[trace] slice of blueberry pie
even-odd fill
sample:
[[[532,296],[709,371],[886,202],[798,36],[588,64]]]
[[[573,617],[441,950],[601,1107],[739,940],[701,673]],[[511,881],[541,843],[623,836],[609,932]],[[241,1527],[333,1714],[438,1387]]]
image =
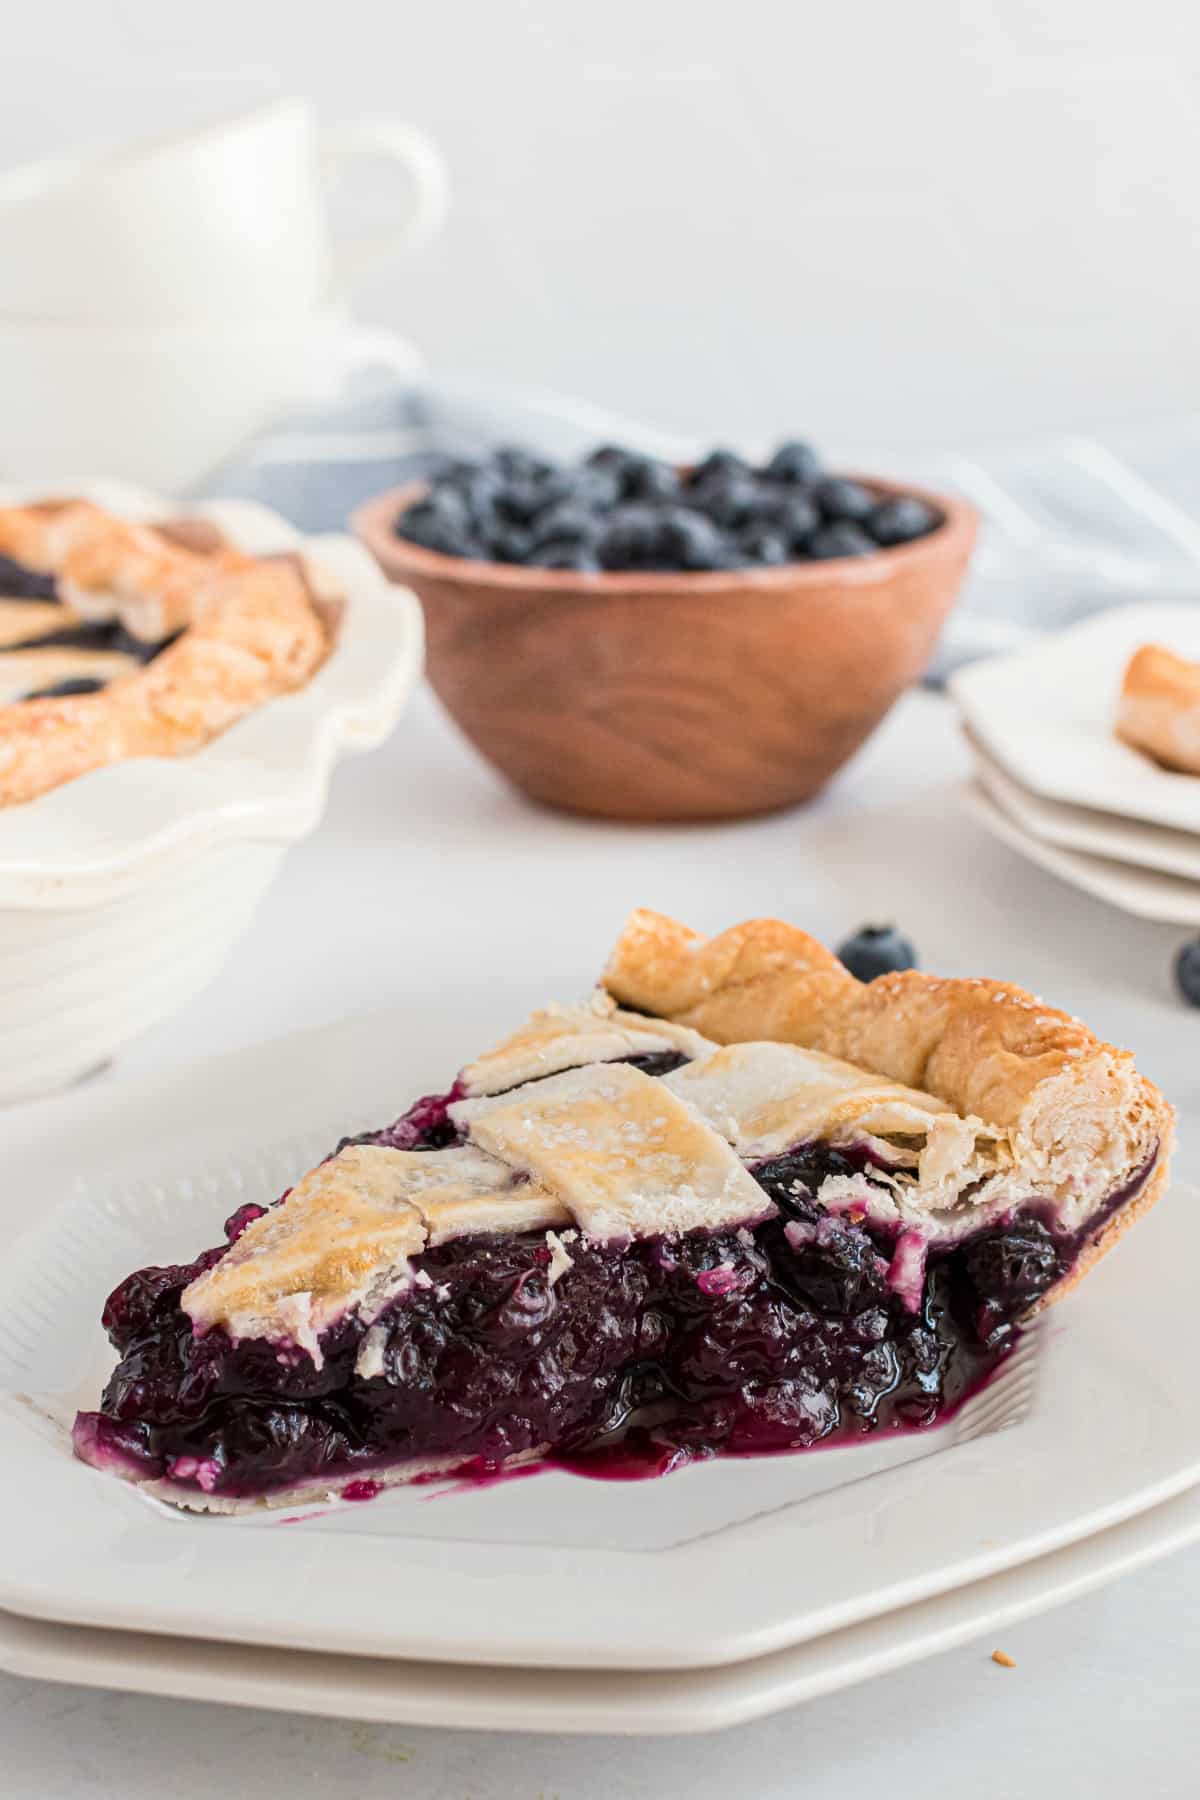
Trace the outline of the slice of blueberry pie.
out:
[[[187,754],[203,745],[255,707],[308,681],[328,653],[333,614],[312,586],[311,570],[292,557],[255,558],[235,549],[200,519],[144,524],[118,519],[82,499],[0,508],[0,806],[21,803],[94,769],[125,758]]]
[[[598,993],[586,1005],[547,1009],[390,1127],[345,1142],[270,1209],[243,1207],[226,1225],[227,1241],[185,1265],[139,1270],[110,1295],[103,1318],[120,1358],[98,1410],[76,1420],[76,1453],[176,1504],[224,1512],[336,1493],[355,1499],[421,1475],[539,1459],[655,1472],[699,1456],[803,1448],[821,1440],[937,1421],[998,1365],[1028,1317],[1062,1294],[1165,1187],[1172,1111],[1123,1053],[1014,986],[900,972],[864,984],[797,928],[758,920],[708,940],[661,916],[639,911],[626,926]]]

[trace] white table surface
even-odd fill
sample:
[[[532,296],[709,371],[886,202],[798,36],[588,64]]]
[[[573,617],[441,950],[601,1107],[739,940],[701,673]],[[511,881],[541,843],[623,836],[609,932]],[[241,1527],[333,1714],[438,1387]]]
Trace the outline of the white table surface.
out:
[[[722,828],[625,828],[563,819],[531,810],[500,786],[421,695],[386,747],[339,770],[320,832],[297,850],[217,982],[183,1014],[123,1055],[118,1072],[127,1076],[361,1011],[394,1006],[397,1033],[427,1005],[452,1005],[457,984],[488,981],[514,1019],[539,1001],[583,991],[630,905],[653,904],[708,930],[761,912],[790,917],[831,941],[867,918],[894,917],[914,937],[925,965],[947,974],[994,974],[1021,982],[1126,1045],[1193,1118],[1200,1116],[1200,1017],[1175,1001],[1168,966],[1180,933],[1129,920],[1034,869],[965,818],[954,791],[967,763],[945,702],[912,695],[826,796],[807,812]],[[716,1738],[635,1740],[484,1734],[370,1726],[0,1679],[0,1793],[15,1800],[121,1795],[123,1800],[267,1800],[295,1796],[444,1800],[756,1800],[782,1796],[998,1800],[1059,1795],[1174,1800],[1200,1792],[1200,1546],[1004,1635],[1017,1669],[993,1665],[988,1641]],[[1185,1130],[1182,1162],[1197,1173]]]

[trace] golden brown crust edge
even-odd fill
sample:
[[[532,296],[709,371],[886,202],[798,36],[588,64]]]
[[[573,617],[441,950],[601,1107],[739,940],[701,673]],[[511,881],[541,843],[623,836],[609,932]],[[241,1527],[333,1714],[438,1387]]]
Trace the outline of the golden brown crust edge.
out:
[[[1010,1142],[1017,1165],[1048,1191],[1079,1189],[1099,1196],[1120,1186],[1157,1154],[1152,1178],[1100,1230],[1047,1300],[1059,1298],[1163,1192],[1174,1131],[1174,1112],[1154,1085],[1136,1071],[1131,1054],[1104,1043],[1079,1022],[1009,983],[941,978],[910,970],[862,984],[824,946],[797,928],[773,919],[749,921],[709,939],[664,916],[641,909],[629,917],[602,980],[619,1003],[675,1020],[723,1043],[768,1038],[812,1047],[942,1098],[960,1114],[977,1116]]]
[[[1101,1228],[1087,1241],[1070,1269],[1031,1309],[1027,1317],[1035,1316],[1064,1298],[1120,1240],[1131,1226],[1147,1214],[1165,1192],[1169,1184],[1170,1159],[1168,1145],[1144,1185],[1129,1202],[1107,1218]]]
[[[913,970],[861,983],[824,946],[796,927],[772,919],[752,920],[709,939],[644,908],[632,914],[625,927],[602,979],[618,1001],[684,1023],[721,1043],[768,1037],[821,1050],[940,1097],[958,1110],[1006,1127],[1016,1124],[1032,1093],[1047,1080],[1104,1058],[1126,1073],[1133,1067],[1129,1053],[1102,1043],[1083,1024],[1014,985],[989,980],[941,978]]]

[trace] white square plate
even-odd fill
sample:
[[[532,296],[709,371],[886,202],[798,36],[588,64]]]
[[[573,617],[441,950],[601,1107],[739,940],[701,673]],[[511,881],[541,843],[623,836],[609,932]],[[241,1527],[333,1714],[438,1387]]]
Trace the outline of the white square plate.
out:
[[[1071,885],[1138,917],[1186,927],[1200,926],[1200,881],[1063,847],[1032,834],[1003,808],[978,780],[965,785],[963,794],[970,811],[989,832],[1038,866]]]
[[[1124,669],[1132,652],[1142,643],[1159,642],[1188,658],[1200,661],[1200,605],[1129,606],[1106,611],[1017,653],[976,662],[953,675],[948,686],[974,736],[1025,786],[1052,799],[1192,832],[1200,832],[1200,777],[1167,771],[1114,736],[1113,723]]]
[[[975,761],[975,776],[989,797],[1026,833],[1050,845],[1146,870],[1156,870],[1200,884],[1200,835],[1148,824],[1109,813],[1049,800],[1022,785],[967,734]]]
[[[65,1627],[0,1612],[0,1669],[28,1678],[305,1714],[442,1728],[633,1735],[717,1731],[850,1687],[1013,1625],[1177,1551],[1200,1539],[1200,1490],[1195,1488],[1116,1526],[1000,1574],[768,1656],[713,1669],[665,1672],[590,1671],[459,1666],[219,1644],[144,1633]]]
[[[276,1515],[245,1522],[178,1515],[72,1460],[62,1424],[79,1401],[93,1401],[111,1359],[95,1321],[106,1290],[138,1262],[188,1255],[217,1236],[220,1220],[244,1200],[271,1196],[341,1129],[393,1116],[496,1032],[483,1001],[466,999],[459,1011],[348,1022],[131,1084],[111,1083],[29,1109],[10,1123],[0,1236],[22,1229],[0,1271],[0,1607],[46,1620],[370,1655],[571,1668],[685,1668],[724,1664],[778,1650],[1036,1558],[1171,1497],[1200,1478],[1200,1393],[1192,1377],[1188,1330],[1200,1221],[1197,1198],[1177,1191],[1036,1334],[976,1405],[940,1431],[816,1454],[705,1464],[655,1483],[611,1484],[551,1473],[481,1491],[398,1490],[367,1505],[312,1511],[285,1527]]]

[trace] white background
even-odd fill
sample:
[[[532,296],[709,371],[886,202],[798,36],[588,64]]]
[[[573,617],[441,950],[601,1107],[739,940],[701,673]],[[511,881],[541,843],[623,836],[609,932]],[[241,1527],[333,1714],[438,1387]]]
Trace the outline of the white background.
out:
[[[737,439],[800,429],[837,444],[967,442],[1113,422],[1200,407],[1200,340],[1195,172],[1200,160],[1200,13],[1182,0],[737,0],[161,0],[13,0],[3,30],[0,164],[81,141],[166,129],[286,91],[307,92],[330,121],[396,115],[424,126],[442,145],[454,178],[454,213],[439,245],[373,280],[361,310],[410,334],[435,362],[563,388],[657,423]]]

